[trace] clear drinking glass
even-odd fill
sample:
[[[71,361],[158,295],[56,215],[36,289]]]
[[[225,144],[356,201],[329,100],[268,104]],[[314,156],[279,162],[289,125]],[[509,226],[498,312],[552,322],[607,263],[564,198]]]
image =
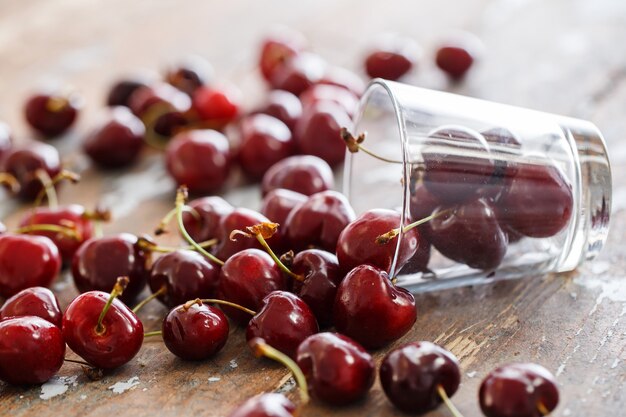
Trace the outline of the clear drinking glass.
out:
[[[364,133],[363,149],[347,155],[344,174],[344,191],[358,215],[370,209],[385,208],[400,211],[403,225],[430,216],[431,220],[419,226],[419,245],[416,255],[405,265],[398,265],[398,250],[404,232],[389,243],[397,246],[390,274],[397,277],[399,284],[415,291],[430,290],[554,272],[570,271],[598,254],[607,237],[611,203],[611,175],[606,146],[599,130],[590,122],[480,100],[377,79],[372,81],[363,97],[351,132],[355,138]],[[424,249],[430,246],[430,259]]]

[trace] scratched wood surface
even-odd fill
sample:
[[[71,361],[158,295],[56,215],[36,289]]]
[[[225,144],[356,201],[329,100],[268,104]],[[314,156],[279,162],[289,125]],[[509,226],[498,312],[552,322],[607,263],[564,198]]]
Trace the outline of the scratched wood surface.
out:
[[[264,88],[254,67],[258,39],[272,23],[284,23],[304,31],[315,49],[333,63],[357,69],[363,48],[377,32],[395,30],[414,36],[425,48],[426,56],[410,83],[593,120],[606,135],[613,164],[615,197],[610,236],[601,258],[570,274],[533,277],[521,280],[417,296],[420,315],[412,331],[396,344],[414,340],[432,340],[450,349],[461,361],[464,379],[454,400],[465,416],[478,416],[477,389],[483,376],[497,365],[515,360],[541,363],[557,375],[563,396],[555,416],[619,416],[626,410],[626,250],[622,247],[626,217],[626,155],[623,134],[626,129],[626,55],[622,54],[626,36],[626,4],[621,0],[546,0],[334,1],[326,0],[290,2],[190,1],[159,0],[135,2],[120,0],[0,0],[0,118],[10,123],[21,141],[30,135],[22,120],[21,105],[28,91],[48,82],[71,83],[85,96],[85,109],[74,132],[54,143],[63,153],[67,165],[83,173],[83,183],[61,190],[61,200],[93,206],[98,200],[113,207],[116,221],[106,227],[106,232],[150,232],[159,218],[172,206],[174,186],[162,169],[161,155],[147,151],[139,164],[131,170],[104,175],[91,169],[86,159],[73,151],[98,114],[108,84],[119,75],[146,68],[158,70],[167,61],[188,53],[201,53],[215,64],[218,79],[236,82],[246,92],[246,105],[251,108],[260,98]],[[22,389],[0,384],[0,416],[126,416],[226,415],[234,405],[259,392],[285,389],[286,372],[274,364],[253,358],[244,344],[243,331],[234,329],[226,348],[214,359],[201,363],[187,363],[173,357],[156,338],[146,342],[135,361],[91,383],[76,365],[66,364],[51,385]],[[433,67],[431,56],[436,40],[455,28],[477,32],[487,45],[487,57],[462,85],[451,87]],[[315,403],[305,408],[304,416],[344,415],[349,416],[401,415],[387,402],[377,382],[366,400],[348,408],[334,409]],[[259,204],[258,189],[248,185],[225,193],[230,202],[254,208]],[[158,329],[165,309],[156,303],[139,313],[147,330]],[[64,307],[76,294],[70,278],[65,272],[53,286]],[[1,207],[5,222],[13,226],[24,209],[2,195]],[[448,415],[442,408],[428,415]],[[385,350],[374,353],[379,361]]]

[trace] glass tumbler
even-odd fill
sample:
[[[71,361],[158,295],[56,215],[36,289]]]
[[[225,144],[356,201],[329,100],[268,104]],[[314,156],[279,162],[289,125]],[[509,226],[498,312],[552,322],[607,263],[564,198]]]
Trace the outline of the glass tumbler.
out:
[[[602,248],[607,236],[611,203],[611,175],[606,146],[599,130],[590,122],[377,79],[372,81],[362,99],[349,136],[361,143],[346,158],[343,189],[358,215],[375,208],[399,210],[403,227],[397,237],[385,243],[395,245],[395,254],[389,275],[397,277],[398,284],[414,291],[422,291],[491,282],[496,280],[573,270],[584,261],[594,258]],[[409,233],[413,241],[416,233],[408,231],[408,225],[419,220],[416,249],[411,257],[399,256],[400,245]]]

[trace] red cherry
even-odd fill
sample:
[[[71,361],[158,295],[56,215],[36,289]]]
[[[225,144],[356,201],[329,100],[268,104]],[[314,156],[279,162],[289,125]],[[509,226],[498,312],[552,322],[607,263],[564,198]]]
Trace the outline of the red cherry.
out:
[[[78,114],[81,103],[79,97],[75,95],[67,96],[55,93],[50,94],[38,94],[33,96],[28,99],[25,105],[25,117],[30,126],[43,135],[49,137],[54,137],[62,134],[73,124]]]
[[[520,151],[521,145],[520,141],[513,133],[506,129],[502,128],[494,128],[481,132],[481,133],[494,153],[514,155],[518,155]],[[495,170],[491,182],[492,187],[496,186],[507,187],[517,172],[518,168],[517,163],[498,158],[495,162]],[[497,187],[493,187],[498,191],[501,191]]]
[[[295,147],[291,132],[287,126],[277,118],[262,114],[257,114],[246,117],[242,120],[239,127],[241,139],[241,143],[238,155],[241,168],[251,179],[260,180],[268,169],[276,163],[293,154]]]
[[[142,76],[136,76],[119,80],[112,85],[106,100],[106,104],[109,106],[122,106],[129,107],[130,98],[135,91],[142,87],[148,87],[151,82],[148,77]]]
[[[187,205],[194,210],[193,214],[189,212],[183,212],[183,221],[185,228],[191,237],[197,242],[203,242],[215,238],[218,233],[218,225],[222,218],[231,213],[235,209],[232,205],[219,196],[213,196],[200,198],[190,201]],[[195,218],[196,214],[199,218]]]
[[[342,107],[351,118],[357,110],[359,103],[359,99],[354,93],[342,87],[326,84],[316,84],[304,91],[300,96],[301,103],[304,109],[311,107],[320,102],[334,102]]]
[[[326,69],[325,74],[318,84],[332,85],[344,88],[351,92],[357,97],[361,97],[366,87],[364,82],[358,75],[351,71],[340,67],[331,66]]]
[[[305,38],[300,32],[284,27],[277,27],[263,40],[259,58],[259,65],[262,75],[267,81],[271,80],[275,72],[285,65],[285,63],[305,49],[307,43]]]
[[[304,92],[308,88],[322,80],[327,69],[327,63],[319,56],[312,53],[304,52],[290,58],[285,64],[278,67],[274,72],[270,80],[270,85],[275,89],[286,90],[298,96]]]
[[[339,285],[334,306],[334,320],[336,329],[341,333],[352,338],[369,349],[378,348],[398,339],[408,332],[416,321],[417,313],[415,300],[412,294],[403,288],[394,286],[386,272],[368,265],[361,265],[350,271]]]
[[[262,185],[263,196],[272,190],[280,188],[294,191],[309,196],[316,193],[334,188],[334,180],[332,171],[330,167],[323,159],[310,155],[296,155],[284,159],[276,163],[268,169],[263,178]]]
[[[441,201],[431,194],[425,186],[421,182],[412,188],[409,204],[410,213],[411,217],[411,221],[417,221],[425,218],[431,215],[437,207],[442,205]],[[417,176],[419,174],[413,174]]]
[[[262,248],[256,239],[248,239],[240,237],[235,240],[230,240],[230,235],[233,230],[244,230],[248,227],[261,223],[270,222],[267,218],[258,212],[244,208],[237,208],[221,219],[217,231],[217,236],[219,243],[215,251],[216,257],[222,260],[226,260],[236,253],[248,248]],[[275,237],[269,239],[270,244],[273,244]]]
[[[130,165],[136,161],[144,145],[144,140],[145,128],[143,123],[125,107],[114,107],[99,123],[94,129],[86,138],[83,146],[86,154],[98,165],[105,168],[115,168],[124,167]]]
[[[82,358],[95,367],[103,369],[111,369],[119,367],[127,363],[136,355],[143,343],[143,325],[134,313],[123,303],[116,298],[112,302],[102,321],[102,328],[98,328],[99,317],[111,295],[98,291],[90,291],[76,297],[66,309],[63,319],[63,335],[69,347]]]
[[[230,172],[231,162],[228,139],[222,134],[214,130],[201,130],[185,131],[175,136],[167,146],[166,155],[166,164],[169,172],[178,184],[187,186],[191,193],[203,194],[211,193],[221,188],[227,179]]]
[[[61,172],[61,165],[59,153],[54,147],[44,143],[34,141],[25,143],[18,147],[11,149],[4,159],[3,164],[4,171],[14,176],[20,184],[20,188],[17,194],[22,200],[34,200],[43,188],[41,181],[36,174],[37,170],[44,170],[50,178],[53,178]]]
[[[446,41],[437,49],[435,61],[437,66],[449,76],[452,80],[459,80],[463,77],[473,64],[475,60],[479,58],[482,53],[483,48],[482,43],[474,34],[464,33]]]
[[[153,107],[159,106],[163,108],[167,108],[171,111],[185,112],[191,108],[191,101],[188,95],[167,83],[162,82],[136,89],[129,98],[129,107],[136,116],[143,119]]]
[[[260,211],[264,215],[272,222],[284,225],[289,214],[296,206],[307,200],[307,196],[296,192],[280,188],[273,190],[264,197]],[[272,246],[274,250],[280,253],[289,249],[289,245],[284,235],[284,229],[280,227],[272,237]]]
[[[50,239],[43,236],[4,234],[0,236],[0,296],[5,297],[13,296],[22,290],[30,287],[41,286],[45,287],[49,286],[59,273],[61,266],[61,260],[58,249]]]
[[[246,331],[246,337],[248,341],[257,338],[261,338],[269,345],[294,359],[298,346],[308,337],[318,332],[319,328],[314,315],[305,302],[294,294],[284,291],[272,291],[262,301],[262,307],[248,323]]]
[[[60,328],[62,323],[62,315],[57,298],[49,289],[42,287],[31,287],[21,291],[9,298],[0,309],[0,321],[11,317],[34,316],[39,317],[47,321]]]
[[[218,308],[206,305],[201,302],[194,302],[189,305],[180,305],[172,309],[165,318],[162,325],[162,336],[166,347],[175,355],[186,360],[201,360],[206,359],[214,355],[222,349],[226,343],[229,333],[229,325],[226,316]]]
[[[366,57],[365,64],[366,73],[372,78],[383,78],[389,80],[398,80],[412,70],[421,56],[421,50],[415,41],[410,38],[397,35],[389,35],[378,40],[371,53]]]
[[[207,60],[197,55],[191,55],[186,57],[179,62],[169,66],[165,71],[164,80],[180,90],[190,95],[194,93],[196,89],[209,83],[213,76],[213,68]]]
[[[11,148],[13,144],[13,140],[11,131],[8,125],[0,120],[0,161],[2,160],[4,155],[8,153]]]
[[[291,131],[294,130],[296,122],[301,116],[303,111],[301,102],[299,98],[290,92],[281,90],[273,90],[268,93],[265,104],[256,112],[272,116],[280,120],[288,126]]]
[[[238,407],[231,413],[230,412],[229,417],[294,417],[296,412],[296,406],[286,397],[282,394],[274,393],[266,393],[251,398]]]
[[[488,417],[539,417],[548,415],[555,409],[559,401],[559,391],[553,375],[546,369],[540,365],[529,363],[522,363],[502,366],[489,373],[480,386],[479,397],[481,409],[484,415]]]
[[[39,317],[26,316],[7,319],[0,321],[0,380],[16,385],[33,384],[40,384],[45,382],[55,375],[63,364],[66,346],[61,331],[58,327]]]
[[[439,406],[443,401],[438,391],[442,388],[447,397],[451,397],[458,389],[461,377],[458,360],[452,353],[430,342],[414,342],[402,346],[393,350],[386,355],[381,364],[380,371],[380,381],[385,393],[391,402],[402,411],[413,414],[422,414]]]
[[[413,256],[400,270],[398,275],[411,274],[419,272],[424,272],[429,271],[427,267],[430,260],[431,252],[431,245],[421,228],[418,237],[417,250]]]
[[[216,88],[203,86],[196,89],[193,95],[193,107],[200,119],[214,124],[214,128],[221,128],[236,118],[240,111],[242,94],[236,87],[232,86]]]

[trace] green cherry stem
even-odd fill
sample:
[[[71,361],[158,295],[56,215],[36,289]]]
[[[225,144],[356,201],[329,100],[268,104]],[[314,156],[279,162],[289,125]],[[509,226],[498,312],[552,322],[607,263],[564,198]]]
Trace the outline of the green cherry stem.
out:
[[[162,295],[166,294],[167,290],[167,288],[164,284],[160,289],[144,299],[140,302],[132,309],[133,313],[136,313],[148,303],[154,299]]]
[[[0,172],[0,184],[7,185],[12,193],[16,193],[19,191],[20,187],[19,181],[12,175],[8,173],[4,172]]]
[[[177,214],[177,209],[175,208],[171,210],[164,216],[155,230],[155,235],[159,235],[167,233],[167,226]],[[193,208],[185,205],[183,208],[184,211],[191,213],[194,218],[198,221],[202,221],[201,220],[200,214]]]
[[[437,385],[437,391],[440,397],[444,403],[448,408],[453,416],[456,417],[464,417],[461,413],[455,406],[450,399],[445,391],[445,390],[442,385]]]
[[[442,215],[450,213],[454,209],[447,209],[430,215],[414,222],[401,228],[396,228],[386,233],[377,236],[375,240],[377,244],[382,245],[389,243],[393,239],[399,235],[401,230],[405,233],[421,225]]]
[[[162,331],[158,330],[160,331],[153,331],[144,333],[144,338],[156,336],[160,336],[162,335]]]
[[[50,208],[56,208],[58,205],[58,200],[55,186],[61,182],[67,180],[74,184],[80,181],[80,175],[68,170],[63,170],[53,178],[51,179],[45,170],[38,170],[36,173],[38,179],[42,182],[43,188],[38,194],[34,202],[34,206],[37,207],[41,205],[44,197],[47,197]]]
[[[191,305],[199,303],[216,304],[228,306],[237,309],[253,316],[257,314],[255,311],[247,308],[238,304],[223,300],[217,299],[198,299],[189,301],[182,307],[189,309]]]
[[[111,292],[109,297],[99,316],[95,330],[97,334],[102,335],[106,329],[103,324],[103,321],[113,302],[115,298],[119,297],[123,292],[129,282],[129,277],[119,277]]]
[[[351,133],[349,132],[347,128],[343,127],[340,132],[340,134],[346,145],[349,152],[354,153],[361,151],[375,158],[384,162],[396,164],[403,164],[403,162],[401,161],[390,159],[380,156],[364,147],[362,144],[366,136],[366,132],[360,134],[356,137]]]
[[[72,239],[77,240],[81,240],[81,236],[75,228],[52,224],[30,224],[32,225],[23,226],[13,231],[18,234],[27,234],[35,232],[53,232],[57,233],[62,234]]]

